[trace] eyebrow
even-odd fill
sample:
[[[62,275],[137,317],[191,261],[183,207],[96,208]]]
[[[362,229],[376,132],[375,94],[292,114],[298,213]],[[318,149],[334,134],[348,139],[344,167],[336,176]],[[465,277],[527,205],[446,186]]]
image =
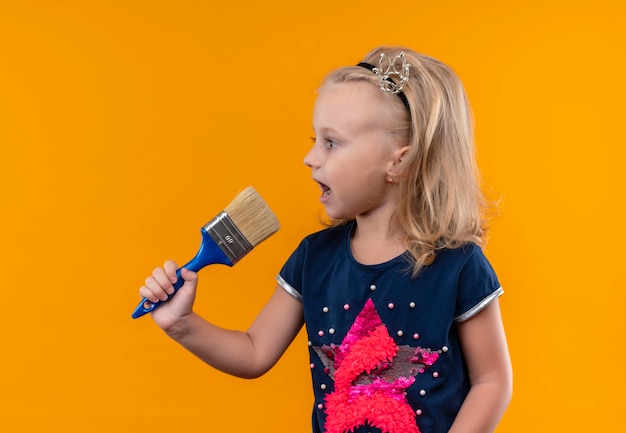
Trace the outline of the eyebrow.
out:
[[[323,127],[319,129],[318,133],[332,134],[335,135],[343,135],[337,129],[330,127]],[[313,130],[315,133],[315,129],[313,126]]]

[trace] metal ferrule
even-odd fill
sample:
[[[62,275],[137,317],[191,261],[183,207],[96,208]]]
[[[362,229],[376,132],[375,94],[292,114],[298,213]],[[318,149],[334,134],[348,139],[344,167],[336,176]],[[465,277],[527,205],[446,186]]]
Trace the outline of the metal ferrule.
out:
[[[211,237],[217,245],[224,253],[228,258],[234,264],[246,255],[253,247],[233,222],[226,212],[222,211],[202,228],[211,236]]]

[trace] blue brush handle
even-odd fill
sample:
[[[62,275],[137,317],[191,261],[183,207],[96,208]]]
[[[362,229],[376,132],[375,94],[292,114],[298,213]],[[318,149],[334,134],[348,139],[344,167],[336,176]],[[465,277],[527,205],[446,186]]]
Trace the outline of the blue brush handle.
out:
[[[184,282],[181,276],[181,269],[185,268],[194,272],[197,272],[204,267],[211,264],[223,264],[229,266],[233,266],[233,264],[224,253],[205,229],[201,228],[202,241],[200,247],[195,257],[181,268],[176,271],[177,281],[173,286],[175,292],[168,296],[167,300],[154,303],[145,298],[141,301],[132,314],[132,318],[138,318],[152,311],[173,297]]]

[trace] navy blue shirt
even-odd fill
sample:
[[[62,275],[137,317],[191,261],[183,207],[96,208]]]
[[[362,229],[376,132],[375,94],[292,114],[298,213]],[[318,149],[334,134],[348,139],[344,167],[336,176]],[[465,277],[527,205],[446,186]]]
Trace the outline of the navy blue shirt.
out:
[[[468,244],[460,248],[439,251],[433,263],[423,268],[416,278],[411,278],[412,265],[405,254],[377,265],[363,265],[355,260],[349,248],[353,223],[320,231],[305,238],[284,265],[277,279],[280,285],[303,303],[305,322],[309,341],[310,363],[314,393],[313,432],[342,433],[349,430],[358,433],[443,433],[448,431],[470,387],[467,369],[455,324],[469,319],[501,294],[502,290],[493,269],[477,244]]]

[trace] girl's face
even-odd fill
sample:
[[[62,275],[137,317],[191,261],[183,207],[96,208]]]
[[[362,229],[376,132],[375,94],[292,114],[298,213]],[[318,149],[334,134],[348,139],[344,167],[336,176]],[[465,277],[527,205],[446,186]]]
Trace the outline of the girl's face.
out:
[[[303,162],[312,169],[313,179],[321,186],[322,194],[320,200],[324,206],[329,217],[336,219],[351,219],[361,215],[368,215],[384,207],[393,206],[391,188],[386,182],[390,168],[399,158],[401,146],[385,128],[383,112],[385,103],[382,92],[369,83],[361,82],[348,82],[328,85],[321,89],[316,102],[313,116],[314,144]]]

